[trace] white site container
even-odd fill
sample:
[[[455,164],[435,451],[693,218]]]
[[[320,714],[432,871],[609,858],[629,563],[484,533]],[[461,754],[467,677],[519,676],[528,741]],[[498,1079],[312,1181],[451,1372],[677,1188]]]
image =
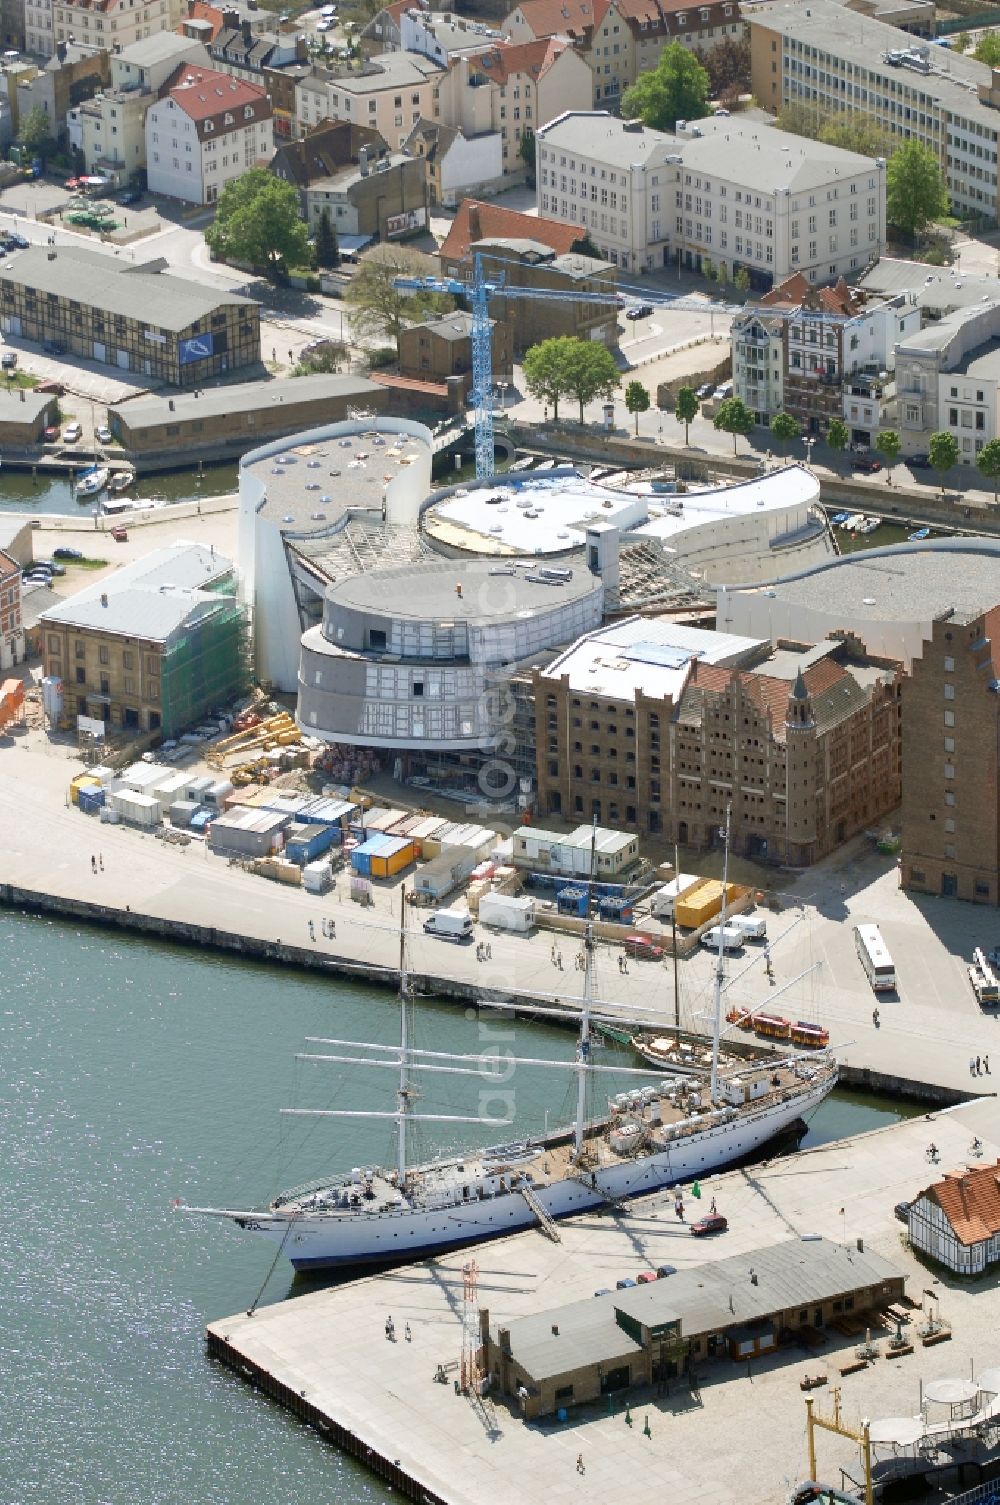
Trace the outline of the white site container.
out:
[[[140,761],[127,768],[121,776],[123,786],[134,791],[149,794],[166,778],[172,775],[174,770],[165,765],[146,763]]]
[[[322,894],[328,891],[332,883],[332,871],[328,861],[318,860],[304,866],[302,872],[302,882],[305,890],[312,893]]]
[[[657,890],[651,897],[651,914],[655,919],[670,920],[673,915],[674,904],[690,889],[701,881],[697,876],[681,873]]]
[[[122,820],[134,825],[146,828],[152,828],[160,824],[162,819],[160,802],[157,798],[139,791],[124,789],[110,794],[111,807],[116,810]]]
[[[479,902],[479,920],[482,925],[507,930],[526,933],[533,929],[536,923],[536,911],[535,900],[530,897],[489,892],[483,894]]]

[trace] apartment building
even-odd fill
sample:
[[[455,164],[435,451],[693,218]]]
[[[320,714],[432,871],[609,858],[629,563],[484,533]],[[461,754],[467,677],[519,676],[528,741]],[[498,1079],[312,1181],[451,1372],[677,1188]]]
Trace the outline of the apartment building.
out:
[[[399,48],[405,52],[421,53],[442,67],[446,67],[459,56],[472,54],[482,49],[486,38],[501,40],[500,32],[490,30],[482,23],[450,13],[433,13],[415,8],[402,10],[399,20]]]
[[[524,181],[527,167],[521,155],[521,137],[568,111],[589,110],[591,102],[591,79],[585,62],[565,40],[545,39],[521,44],[496,43],[474,55],[455,58],[441,82],[437,117],[444,123],[461,129],[469,137],[480,138],[492,134],[499,137],[504,187]]]
[[[329,175],[318,176],[304,189],[305,217],[311,232],[315,233],[323,210],[328,211],[339,241],[344,249],[356,249],[374,238],[384,241],[401,238],[425,229],[427,224],[427,194],[426,169],[423,161],[400,154],[361,147],[357,164],[348,165]]]
[[[0,671],[7,671],[24,658],[25,648],[21,587],[21,570],[16,560],[0,549]]]
[[[716,116],[678,129],[676,134],[654,131],[635,121],[622,121],[605,112],[567,114],[536,132],[540,211],[582,225],[607,259],[628,270],[647,270],[675,262],[696,270],[710,260],[728,277],[745,268],[754,287],[767,288],[798,270],[812,281],[855,274],[878,254],[885,241],[885,163],[754,124]]]
[[[323,121],[303,137],[279,144],[268,168],[277,177],[294,185],[299,192],[301,213],[306,211],[305,190],[321,177],[333,176],[345,167],[358,164],[362,148],[373,152],[377,156],[387,151],[387,144],[375,129],[342,121]]]
[[[60,41],[76,40],[112,50],[116,47],[123,47],[159,32],[176,31],[185,13],[185,0],[119,0],[52,0],[53,47]]]
[[[445,73],[437,64],[417,54],[390,52],[371,57],[360,72],[342,72],[317,66],[296,82],[294,134],[299,137],[326,119],[342,120],[376,129],[393,150],[402,148],[412,128],[422,118],[439,119],[438,90]]]
[[[208,66],[208,55],[203,45],[189,37],[163,31],[134,44],[111,56],[110,86],[70,112],[68,127],[71,144],[83,152],[87,172],[104,175],[123,182],[146,165],[145,119],[149,109],[180,64],[202,67]]]
[[[429,201],[433,205],[455,209],[468,193],[497,192],[503,185],[503,143],[498,131],[469,136],[459,127],[449,126],[436,121],[422,119],[413,127],[402,149],[411,156],[421,158],[426,165]]]
[[[952,432],[958,443],[960,464],[973,467],[978,452],[1000,433],[1000,304],[988,303],[976,307],[960,309],[914,332],[897,345],[895,356],[899,427],[904,455],[926,451],[930,435],[941,430]]]
[[[810,4],[765,5],[749,13],[753,93],[762,106],[776,112],[788,103],[801,103],[820,111],[858,113],[901,139],[917,139],[932,149],[939,160],[952,201],[953,212],[992,224],[997,218],[997,141],[1000,130],[1000,76],[972,57],[919,42],[897,28],[867,16],[857,15],[834,0],[810,0]]]
[[[524,0],[504,22],[504,34],[515,42],[552,37],[570,37],[591,70],[593,108],[615,108],[623,92],[644,73],[655,68],[665,44],[676,41],[696,52],[706,51],[721,40],[742,35],[744,28],[737,0],[713,0],[707,4],[694,4],[689,0]]]
[[[1000,904],[1000,786],[998,764],[1000,728],[1000,604],[982,610],[945,612],[935,622],[902,687],[902,764],[903,768],[901,882],[909,890],[956,897],[984,904]]]
[[[25,0],[24,11],[25,51],[36,57],[49,58],[55,50],[55,40],[53,18],[53,0]]]
[[[75,355],[171,385],[187,387],[201,386],[207,379],[261,362],[259,307],[254,300],[217,291],[164,273],[162,260],[124,262],[100,251],[59,245],[30,247],[0,266],[0,332],[39,343],[58,342]]]
[[[184,63],[173,75],[163,94],[148,110],[145,125],[148,185],[150,190],[190,204],[209,205],[215,203],[226,185],[254,166],[267,164],[273,152],[272,115],[270,101],[263,88],[215,71]]]
[[[15,90],[13,117],[15,125],[24,121],[34,108],[41,109],[49,121],[51,135],[58,140],[64,139],[70,110],[88,100],[110,82],[111,60],[106,48],[70,42],[59,42],[49,60],[32,75],[23,73],[18,76]]]
[[[619,820],[687,847],[708,848],[731,806],[733,851],[755,858],[808,866],[895,807],[900,799],[900,665],[869,658],[857,641],[844,632],[813,646],[768,643],[636,618],[589,635],[535,677],[536,716],[540,719],[537,744],[540,809],[573,817]]]

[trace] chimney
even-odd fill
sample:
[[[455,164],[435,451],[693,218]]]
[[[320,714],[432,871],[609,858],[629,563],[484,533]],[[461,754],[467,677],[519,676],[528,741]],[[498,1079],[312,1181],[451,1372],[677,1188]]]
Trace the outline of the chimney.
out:
[[[56,55],[59,62],[64,64],[67,54],[67,47],[65,41],[61,41],[57,44],[56,51]]]
[[[252,32],[251,23],[248,19],[244,18],[241,23],[241,30],[244,43],[248,48],[252,43]]]
[[[362,177],[367,177],[369,173],[368,149],[367,146],[361,146],[359,153],[358,161],[360,173]]]

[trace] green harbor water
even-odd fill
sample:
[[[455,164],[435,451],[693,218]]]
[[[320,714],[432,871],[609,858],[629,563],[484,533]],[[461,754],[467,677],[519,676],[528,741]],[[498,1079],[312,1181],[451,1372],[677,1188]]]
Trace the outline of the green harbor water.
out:
[[[0,912],[0,1008],[5,1226],[0,1336],[3,1413],[0,1496],[3,1505],[229,1505],[262,1499],[306,1505],[378,1505],[394,1497],[356,1464],[205,1358],[204,1322],[247,1307],[257,1293],[273,1259],[272,1247],[213,1221],[188,1218],[170,1209],[173,1199],[232,1207],[251,1205],[311,1176],[388,1158],[391,1149],[387,1124],[279,1117],[281,1106],[388,1108],[394,1083],[390,1074],[294,1063],[307,1034],[390,1041],[398,1038],[398,1007],[388,993],[49,920]],[[416,1007],[419,1045],[470,1052],[498,1042],[531,1055],[567,1058],[573,1047],[568,1033],[541,1025],[490,1021],[488,1029],[455,1005],[423,1001]],[[806,1144],[832,1140],[907,1116],[914,1108],[839,1092],[814,1115]],[[553,1087],[553,1072],[519,1068],[513,1080],[519,1136],[569,1116],[569,1085]],[[476,1112],[480,1084],[465,1077],[429,1077],[425,1111]],[[267,1287],[264,1301],[292,1299],[306,1288],[282,1261]],[[453,1126],[433,1125],[417,1153],[448,1148]],[[515,1130],[460,1129],[465,1144],[513,1137]],[[609,1093],[634,1083],[608,1076]]]
[[[10,512],[22,512],[27,516],[41,514],[92,517],[95,500],[88,497],[83,505],[77,501],[68,475],[17,470],[4,466],[0,472],[0,509]],[[205,466],[200,478],[196,467],[141,475],[127,493],[128,498],[174,502],[232,493],[238,489],[238,465],[228,464]]]

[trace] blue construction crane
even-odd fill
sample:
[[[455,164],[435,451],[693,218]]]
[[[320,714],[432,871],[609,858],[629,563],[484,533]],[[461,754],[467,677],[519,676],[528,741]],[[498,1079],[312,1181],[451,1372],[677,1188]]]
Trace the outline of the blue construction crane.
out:
[[[492,392],[493,386],[492,348],[488,301],[496,295],[518,300],[563,301],[621,306],[634,302],[675,310],[733,314],[743,311],[745,305],[709,303],[702,299],[654,291],[648,288],[620,287],[613,293],[543,290],[509,286],[502,272],[488,280],[484,277],[481,254],[473,256],[473,277],[469,282],[453,277],[396,277],[392,284],[399,291],[440,293],[468,299],[472,319],[472,394],[475,407],[475,442],[477,479],[491,479],[495,469]],[[821,322],[850,322],[844,317],[802,309],[803,317]]]

